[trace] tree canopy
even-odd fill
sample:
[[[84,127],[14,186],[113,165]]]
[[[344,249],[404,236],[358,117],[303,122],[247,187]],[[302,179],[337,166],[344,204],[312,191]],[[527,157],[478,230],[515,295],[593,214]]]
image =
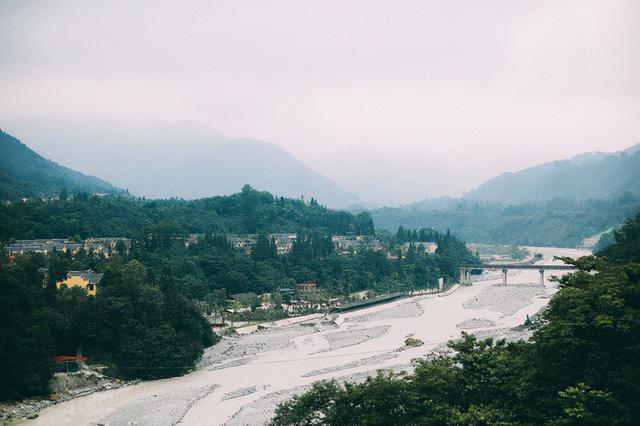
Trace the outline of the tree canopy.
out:
[[[219,196],[188,201],[175,199],[161,200],[149,200],[120,196],[91,196],[84,192],[75,193],[71,199],[63,199],[44,202],[38,199],[0,205],[0,240],[65,237],[78,235],[83,238],[95,236],[112,236],[135,237],[140,230],[163,227],[165,231],[184,236],[191,233],[228,233],[239,234],[269,232],[291,232],[299,229],[320,231],[331,234],[345,234],[349,233],[374,235],[373,221],[368,213],[351,214],[345,211],[331,210],[316,203],[308,204],[301,200],[278,197],[267,192],[255,190],[246,184],[239,193],[227,196]]]
[[[279,405],[272,425],[334,425],[351,424],[374,425],[538,425],[596,425],[607,424],[634,425],[640,422],[640,321],[640,264],[634,263],[640,256],[637,217],[619,230],[613,246],[606,250],[607,258],[588,256],[574,262],[579,271],[564,276],[559,280],[560,290],[551,300],[529,341],[510,343],[489,339],[481,340],[463,333],[462,339],[449,342],[453,355],[435,355],[415,361],[415,371],[410,374],[395,374],[382,372],[360,384],[341,384],[330,381],[317,382],[307,393]]]

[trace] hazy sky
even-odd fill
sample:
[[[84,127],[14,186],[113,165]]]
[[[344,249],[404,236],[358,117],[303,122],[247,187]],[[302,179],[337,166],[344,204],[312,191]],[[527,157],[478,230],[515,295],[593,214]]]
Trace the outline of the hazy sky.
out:
[[[312,167],[366,200],[390,203],[408,202],[430,196],[459,195],[495,175],[590,150],[614,151],[640,142],[640,0],[553,1],[344,1],[64,1],[40,2],[1,0],[0,5],[0,120],[33,116],[73,117],[96,116],[154,117],[169,120],[191,119],[210,125],[232,136],[249,136],[277,143]]]

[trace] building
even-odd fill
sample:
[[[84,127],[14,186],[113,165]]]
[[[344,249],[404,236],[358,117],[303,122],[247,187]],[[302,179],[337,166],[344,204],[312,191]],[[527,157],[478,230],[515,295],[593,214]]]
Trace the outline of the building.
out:
[[[120,240],[123,249],[128,253],[131,243],[128,238],[110,237],[105,238],[90,238],[80,242],[76,242],[63,239],[45,239],[23,240],[16,240],[14,244],[10,244],[5,247],[10,259],[15,259],[15,255],[22,255],[28,253],[34,253],[49,254],[55,252],[71,253],[75,257],[82,249],[87,253],[91,253],[97,257],[101,255],[108,258],[115,251]]]
[[[241,251],[248,255],[252,253],[256,240],[255,236],[232,236],[228,238],[228,239],[233,248],[239,251]]]
[[[297,295],[302,298],[309,296],[314,295],[317,293],[317,284],[313,283],[302,283],[297,285]]]
[[[117,251],[118,242],[122,241],[122,248],[126,253],[130,250],[131,242],[128,238],[114,237],[106,237],[104,238],[91,238],[84,240],[83,245],[85,252],[94,254],[94,256],[101,256],[108,257]]]
[[[276,234],[270,234],[269,238],[274,241],[278,255],[282,255],[291,252],[294,243],[297,238],[297,234],[293,233],[278,233]]]
[[[350,252],[356,252],[361,248],[377,251],[382,249],[381,243],[376,239],[362,235],[335,235],[331,237],[336,252],[343,254]]]
[[[63,239],[35,239],[33,240],[16,240],[16,242],[12,244],[8,244],[5,248],[9,255],[21,255],[27,253],[37,253],[48,254],[57,251],[66,252],[66,241]]]
[[[402,245],[402,250],[403,254],[407,253],[411,245],[415,246],[416,251],[419,251],[426,254],[431,254],[435,253],[438,247],[438,244],[434,242],[410,242]]]
[[[66,279],[56,282],[56,288],[60,289],[63,285],[69,287],[80,287],[86,289],[88,294],[95,297],[97,291],[97,287],[103,276],[103,274],[97,273],[91,270],[85,270],[81,271],[69,271]]]
[[[286,295],[290,296],[296,293],[296,290],[295,290],[291,288],[280,288],[279,287],[278,292],[284,296]]]

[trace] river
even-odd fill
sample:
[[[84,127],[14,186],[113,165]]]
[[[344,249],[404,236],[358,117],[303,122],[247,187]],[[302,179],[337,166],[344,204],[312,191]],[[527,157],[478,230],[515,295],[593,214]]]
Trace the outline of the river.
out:
[[[145,382],[132,386],[100,392],[51,406],[41,411],[37,419],[25,421],[33,425],[128,425],[173,425],[262,424],[270,418],[277,403],[302,391],[315,381],[323,379],[360,380],[382,368],[398,370],[410,369],[410,360],[432,352],[445,350],[447,341],[458,337],[463,330],[483,336],[494,336],[515,339],[527,336],[510,330],[538,312],[557,290],[556,284],[547,280],[552,275],[562,275],[562,271],[547,273],[544,287],[539,284],[538,270],[509,271],[508,286],[503,286],[500,272],[486,272],[470,286],[461,286],[446,296],[436,295],[418,296],[343,314],[340,319],[340,326],[318,318],[303,325],[299,324],[276,328],[226,340],[207,350],[199,369],[182,377]],[[543,253],[541,264],[554,264],[553,256],[578,257],[589,253],[581,250],[558,248],[528,248],[533,253]],[[425,345],[408,349],[404,343],[407,337],[419,338]]]

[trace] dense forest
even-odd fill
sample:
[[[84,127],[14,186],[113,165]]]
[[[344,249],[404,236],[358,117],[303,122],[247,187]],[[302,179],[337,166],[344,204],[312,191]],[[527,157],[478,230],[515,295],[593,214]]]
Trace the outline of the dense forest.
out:
[[[373,223],[368,213],[352,214],[342,211],[331,210],[318,204],[315,200],[304,201],[274,196],[268,192],[258,191],[247,185],[240,192],[229,196],[219,196],[189,201],[175,199],[161,200],[149,200],[126,197],[99,197],[80,192],[66,199],[45,202],[37,199],[0,206],[0,240],[38,238],[108,236],[134,237],[141,230],[157,227],[184,236],[190,233],[232,233],[237,234],[267,232],[292,232],[302,229],[338,234],[354,233],[370,235],[374,234]]]
[[[43,393],[52,372],[51,358],[56,355],[73,355],[78,346],[94,362],[107,364],[112,375],[127,378],[157,378],[181,374],[193,367],[204,349],[216,341],[201,314],[202,309],[215,310],[226,307],[228,295],[241,292],[268,293],[303,282],[315,282],[324,295],[345,297],[355,291],[366,290],[382,293],[437,287],[438,276],[454,282],[459,263],[477,261],[462,242],[451,234],[425,229],[380,235],[386,250],[359,249],[345,253],[336,253],[330,234],[352,232],[373,234],[372,222],[367,212],[358,215],[330,210],[311,202],[279,198],[245,187],[240,194],[193,201],[168,200],[158,201],[134,200],[122,197],[92,197],[79,193],[69,199],[47,202],[36,200],[2,206],[0,217],[1,234],[5,242],[24,237],[125,236],[132,238],[129,250],[117,250],[107,258],[82,251],[73,256],[68,252],[19,256],[11,263],[3,256],[0,262],[0,341],[5,342],[0,349],[1,368],[14,373],[5,375],[0,385],[0,398],[14,398]],[[90,297],[80,288],[55,288],[55,282],[65,277],[68,271],[90,269],[104,274],[96,297]],[[297,237],[289,253],[278,255],[266,232],[297,230]],[[251,255],[235,249],[227,237],[227,233],[258,232],[257,242]],[[438,243],[437,253],[426,254],[414,243],[402,252],[402,243],[430,241]],[[201,232],[203,236],[186,244],[188,233]]]
[[[454,236],[423,229],[419,235],[439,244],[436,253],[429,255],[419,252],[417,247],[411,247],[403,257],[396,245],[406,242],[393,237],[384,243],[398,253],[397,259],[389,259],[386,251],[360,250],[350,255],[337,254],[329,237],[319,233],[300,231],[290,253],[283,255],[276,255],[274,250],[260,250],[260,239],[268,244],[265,234],[260,238],[252,257],[234,251],[223,236],[209,236],[186,248],[180,244],[156,245],[153,238],[144,238],[134,245],[132,255],[157,271],[164,265],[170,266],[175,272],[177,283],[182,293],[196,299],[203,299],[212,291],[223,288],[230,294],[251,291],[257,293],[270,292],[283,287],[294,287],[296,283],[309,282],[317,283],[320,289],[330,295],[345,296],[355,291],[372,290],[380,293],[433,287],[437,286],[437,277],[443,277],[447,283],[457,279],[458,264],[477,261],[463,243]]]
[[[599,425],[606,424],[635,425],[640,423],[640,288],[640,214],[616,231],[614,244],[602,252],[602,257],[587,256],[572,262],[579,271],[559,278],[560,290],[551,300],[541,319],[533,324],[534,334],[530,340],[511,343],[489,339],[481,340],[466,334],[459,340],[450,342],[451,355],[435,355],[415,361],[415,371],[410,374],[381,373],[363,383],[342,385],[334,381],[318,382],[306,393],[280,405],[272,425],[337,425],[350,424],[373,425]]]
[[[556,199],[545,202],[534,202],[512,205],[447,198],[422,202],[402,208],[383,208],[370,211],[376,228],[394,231],[400,226],[407,228],[429,227],[443,232],[447,229],[466,241],[496,244],[573,247],[579,245],[584,238],[593,236],[611,228],[618,226],[640,209],[640,198],[632,193],[628,193],[615,200],[591,200]]]
[[[85,290],[76,287],[55,289],[55,279],[67,274],[64,261],[55,256],[48,260],[39,255],[18,257],[16,264],[0,264],[0,350],[0,367],[3,371],[0,387],[0,399],[10,399],[39,394],[48,394],[48,383],[54,368],[52,357],[59,355],[75,355],[78,347],[94,362],[102,362],[110,367],[112,375],[128,378],[156,378],[172,376],[186,372],[202,354],[203,348],[211,345],[217,339],[193,302],[178,293],[171,271],[166,268],[157,276],[135,259],[127,262],[116,257],[104,267],[105,274],[96,297],[87,296]],[[39,271],[44,266],[50,266],[51,273],[48,278]]]

